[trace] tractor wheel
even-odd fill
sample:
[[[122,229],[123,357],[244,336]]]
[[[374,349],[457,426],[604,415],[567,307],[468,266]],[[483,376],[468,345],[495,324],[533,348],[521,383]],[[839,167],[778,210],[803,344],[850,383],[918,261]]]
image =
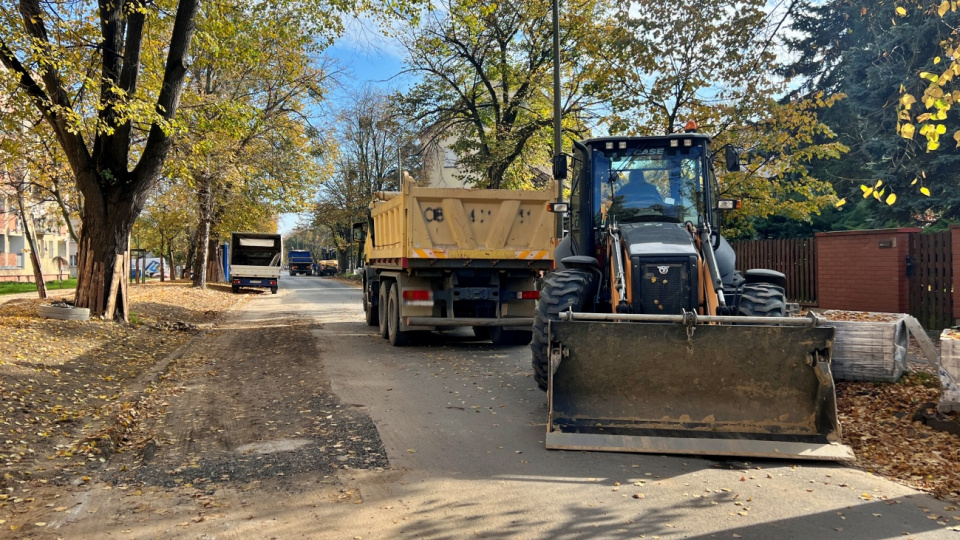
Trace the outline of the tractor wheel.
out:
[[[378,307],[373,305],[369,300],[368,295],[369,291],[368,288],[369,286],[365,281],[363,291],[363,305],[365,313],[365,321],[368,326],[379,326]]]
[[[738,314],[742,316],[781,317],[786,316],[786,302],[784,289],[771,283],[744,283],[738,305]]]
[[[532,332],[528,330],[507,330],[502,327],[494,326],[496,327],[490,327],[488,332],[489,338],[494,345],[499,346],[508,346],[525,345],[530,343],[532,338]]]
[[[399,312],[400,310],[398,285],[392,285],[388,297],[388,307],[387,311],[388,317],[388,337],[391,344],[396,347],[405,346],[410,343],[410,332],[401,331],[400,317]]]
[[[534,377],[540,389],[546,391],[548,386],[549,358],[547,328],[549,320],[559,320],[559,314],[571,308],[575,311],[591,310],[595,284],[593,275],[585,270],[568,269],[551,274],[547,277],[541,290],[534,323],[531,346]]]
[[[389,282],[381,281],[378,298],[379,302],[379,307],[383,312],[383,316],[378,318],[378,328],[380,336],[386,340],[388,337],[388,326],[387,321],[389,316],[387,295],[391,289],[395,286]]]

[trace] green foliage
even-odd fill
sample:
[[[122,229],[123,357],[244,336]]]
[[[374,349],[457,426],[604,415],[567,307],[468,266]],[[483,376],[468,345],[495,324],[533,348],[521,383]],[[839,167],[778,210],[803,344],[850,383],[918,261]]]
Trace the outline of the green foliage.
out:
[[[451,0],[444,4],[444,11],[423,24],[404,44],[408,52],[407,68],[423,78],[406,96],[407,111],[429,135],[432,143],[441,143],[450,138],[465,180],[478,187],[503,188],[531,187],[538,179],[538,170],[548,170],[552,136],[552,32],[549,2],[488,3],[477,0]],[[580,57],[588,23],[600,8],[597,1],[564,4],[562,12],[562,53],[567,82],[564,89],[565,128],[575,134],[583,134],[581,118],[588,104],[580,86]]]
[[[822,121],[837,133],[839,141],[852,149],[844,159],[836,162],[813,161],[810,165],[811,172],[830,181],[841,196],[841,211],[847,211],[855,201],[866,199],[872,218],[866,221],[901,226],[915,226],[960,219],[960,193],[957,189],[959,157],[955,152],[929,152],[926,138],[906,136],[911,128],[920,136],[916,121],[931,123],[922,95],[929,89],[932,81],[918,78],[920,73],[932,73],[950,28],[960,22],[957,14],[945,12],[942,18],[934,12],[910,9],[900,16],[893,1],[872,2],[864,0],[833,0],[821,5],[809,5],[801,9],[794,28],[801,35],[791,43],[800,59],[786,70],[802,78],[801,92],[844,93],[846,98],[821,114]],[[937,122],[945,133],[952,133],[960,124],[949,116]]]

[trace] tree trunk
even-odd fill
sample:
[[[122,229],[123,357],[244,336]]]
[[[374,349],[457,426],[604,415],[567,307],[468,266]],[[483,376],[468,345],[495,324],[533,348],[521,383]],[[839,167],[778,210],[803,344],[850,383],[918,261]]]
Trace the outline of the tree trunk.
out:
[[[211,194],[212,178],[209,174],[201,173],[198,191],[199,220],[196,247],[196,253],[193,266],[194,275],[193,286],[197,288],[205,289],[207,280],[207,263],[209,256],[209,247],[210,229],[212,218],[212,199]]]
[[[115,190],[109,199],[101,202],[87,198],[82,217],[83,226],[78,251],[78,280],[75,305],[89,308],[92,315],[105,316],[112,319],[127,321],[128,299],[123,296],[127,289],[119,285],[126,280],[129,270],[125,261],[129,246],[129,238],[134,222],[146,199],[145,193],[134,196],[121,190]],[[116,306],[114,313],[105,313],[110,305]]]
[[[47,299],[47,292],[35,239],[29,225],[29,221],[23,201],[23,193],[18,190],[17,197],[23,229],[23,233],[28,242],[31,255],[30,259],[35,281],[36,281],[38,294],[41,299]]]
[[[160,281],[162,284],[165,280],[164,273],[165,275],[164,250],[164,236],[162,232],[160,234],[159,259],[160,257]]]

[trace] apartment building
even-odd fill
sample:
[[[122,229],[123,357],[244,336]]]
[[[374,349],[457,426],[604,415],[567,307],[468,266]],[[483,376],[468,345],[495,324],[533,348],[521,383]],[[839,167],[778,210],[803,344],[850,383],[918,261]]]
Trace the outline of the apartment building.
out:
[[[30,210],[30,231],[35,239],[42,270],[46,281],[76,275],[75,266],[77,247],[69,236],[66,226],[62,224],[62,219],[53,205],[38,205]],[[30,243],[27,238],[19,214],[19,208],[15,196],[0,187],[0,281],[33,281],[33,271],[30,260]]]

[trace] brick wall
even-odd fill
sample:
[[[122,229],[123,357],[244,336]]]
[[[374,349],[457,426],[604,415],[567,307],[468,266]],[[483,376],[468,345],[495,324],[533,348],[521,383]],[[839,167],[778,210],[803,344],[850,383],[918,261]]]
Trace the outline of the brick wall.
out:
[[[952,259],[953,263],[952,265],[953,301],[953,314],[954,318],[960,320],[960,225],[951,225]]]
[[[819,308],[904,313],[909,312],[909,283],[906,274],[906,259],[910,253],[910,235],[921,230],[917,228],[902,228],[878,230],[817,233],[817,264],[818,304]],[[957,240],[959,234],[954,236],[955,247]]]

